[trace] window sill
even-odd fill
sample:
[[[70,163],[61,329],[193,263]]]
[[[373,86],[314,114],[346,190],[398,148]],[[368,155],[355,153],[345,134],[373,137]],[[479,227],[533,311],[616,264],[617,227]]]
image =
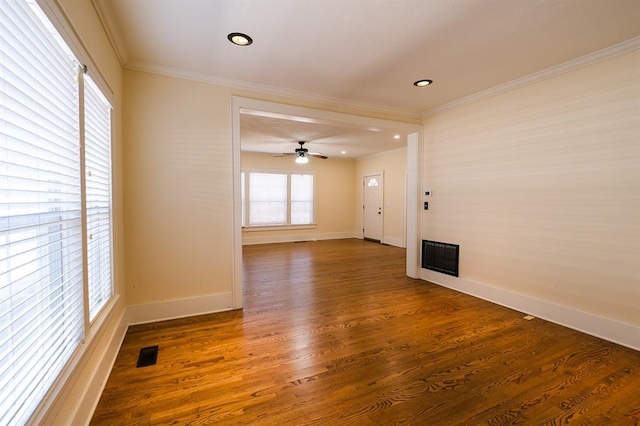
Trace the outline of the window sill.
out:
[[[309,224],[307,225],[288,225],[254,226],[248,226],[242,227],[242,230],[246,232],[274,231],[295,230],[314,229],[318,226],[315,224]]]

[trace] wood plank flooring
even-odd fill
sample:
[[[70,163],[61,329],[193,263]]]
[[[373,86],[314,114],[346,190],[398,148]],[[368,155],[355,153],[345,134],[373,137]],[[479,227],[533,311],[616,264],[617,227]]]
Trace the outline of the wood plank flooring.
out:
[[[640,425],[640,353],[539,319],[525,321],[522,314],[427,282],[407,278],[404,273],[405,250],[356,239],[252,246],[243,247],[245,310],[235,311],[130,327],[91,424],[98,425],[214,424],[229,425],[487,425]],[[154,366],[135,368],[139,349],[159,344],[158,362]]]

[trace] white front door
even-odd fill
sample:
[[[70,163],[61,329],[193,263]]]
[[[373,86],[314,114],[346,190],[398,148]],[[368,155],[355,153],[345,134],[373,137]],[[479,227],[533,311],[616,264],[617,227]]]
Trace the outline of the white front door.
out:
[[[381,241],[382,237],[383,211],[383,184],[382,173],[377,175],[365,176],[363,183],[363,235],[365,239]]]

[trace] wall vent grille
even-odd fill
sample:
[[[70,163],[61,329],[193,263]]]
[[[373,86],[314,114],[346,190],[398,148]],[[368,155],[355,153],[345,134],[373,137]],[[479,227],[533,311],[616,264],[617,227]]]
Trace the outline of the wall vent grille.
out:
[[[458,266],[459,262],[459,245],[439,242],[426,240],[422,240],[422,268],[439,272],[457,277],[459,272]]]

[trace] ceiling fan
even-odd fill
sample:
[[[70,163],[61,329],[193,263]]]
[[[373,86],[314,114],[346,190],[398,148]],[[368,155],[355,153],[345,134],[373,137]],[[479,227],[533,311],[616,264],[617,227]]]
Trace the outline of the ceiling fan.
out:
[[[296,148],[294,153],[283,153],[279,155],[276,155],[276,157],[288,155],[296,155],[296,163],[300,164],[304,164],[308,162],[308,157],[311,157],[323,159],[327,159],[328,157],[320,153],[314,152],[308,152],[308,149],[304,148],[305,141],[297,141],[300,146],[299,148]]]

